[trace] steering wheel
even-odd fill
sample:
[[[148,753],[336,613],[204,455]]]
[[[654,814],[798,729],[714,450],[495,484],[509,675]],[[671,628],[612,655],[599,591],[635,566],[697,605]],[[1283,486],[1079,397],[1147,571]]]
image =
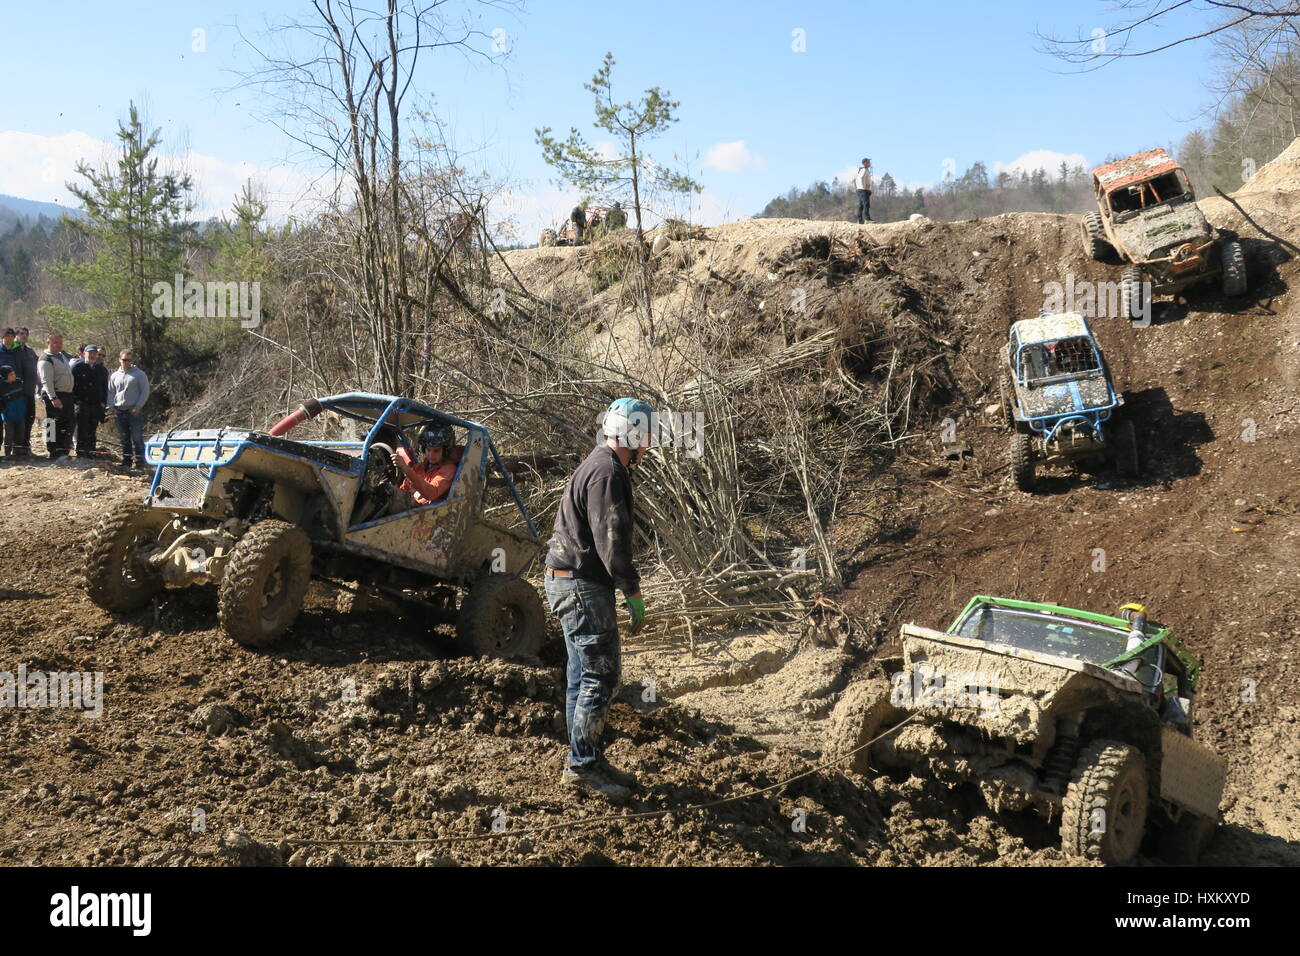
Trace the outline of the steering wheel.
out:
[[[396,489],[394,483],[397,477],[397,470],[391,462],[392,449],[387,444],[376,442],[371,444],[367,457],[366,465],[357,494],[350,524],[354,525],[376,518],[386,510]]]
[[[371,490],[386,483],[395,483],[401,478],[400,473],[392,462],[393,448],[385,443],[375,442],[370,445],[363,483],[364,489]]]

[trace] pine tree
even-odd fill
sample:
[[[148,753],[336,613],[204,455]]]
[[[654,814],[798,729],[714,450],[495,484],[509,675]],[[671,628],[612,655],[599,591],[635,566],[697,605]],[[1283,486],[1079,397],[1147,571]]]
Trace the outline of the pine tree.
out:
[[[127,122],[118,124],[119,153],[115,162],[97,170],[83,160],[75,168],[88,184],[68,183],[68,189],[80,202],[85,218],[64,217],[64,224],[84,239],[94,256],[90,261],[58,263],[50,267],[56,276],[81,289],[101,305],[83,312],[60,306],[46,306],[43,311],[55,319],[76,320],[84,323],[123,322],[130,346],[146,364],[158,356],[170,316],[154,316],[152,286],[159,281],[170,283],[180,269],[186,245],[194,239],[194,227],[182,217],[192,209],[190,177],[160,172],[154,152],[159,143],[158,130],[146,135],[136,107],[131,103]]]
[[[656,86],[646,90],[644,98],[638,102],[614,103],[612,91],[612,69],[615,63],[612,53],[607,53],[592,81],[583,86],[595,96],[595,126],[617,137],[616,156],[607,157],[590,145],[576,128],[571,128],[569,137],[563,141],[555,139],[549,127],[536,129],[535,134],[546,162],[556,168],[562,179],[588,194],[609,198],[620,198],[630,192],[638,237],[642,237],[643,190],[647,184],[663,192],[683,194],[700,191],[702,187],[685,175],[660,166],[644,153],[644,141],[664,132],[676,119],[674,111],[680,103],[670,100]]]

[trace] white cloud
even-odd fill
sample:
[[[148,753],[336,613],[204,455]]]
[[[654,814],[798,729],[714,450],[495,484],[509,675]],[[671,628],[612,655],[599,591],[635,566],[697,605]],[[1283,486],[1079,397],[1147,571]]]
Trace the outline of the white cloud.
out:
[[[85,182],[74,170],[80,160],[97,168],[114,159],[117,147],[78,131],[48,136],[12,131],[0,131],[0,193],[76,208],[77,202],[65,186],[69,182]],[[285,166],[266,167],[246,162],[235,163],[189,150],[181,156],[161,154],[160,168],[191,174],[195,186],[193,218],[203,219],[227,213],[245,181],[251,179],[263,189],[272,219],[281,219],[301,210],[315,197],[310,178]]]
[[[704,162],[705,167],[728,173],[742,172],[748,169],[761,169],[764,165],[763,159],[748,149],[743,139],[737,141],[715,144],[706,151]]]
[[[1048,149],[1037,149],[1024,154],[1009,163],[995,162],[993,166],[993,175],[1006,171],[1014,173],[1026,172],[1031,173],[1037,169],[1042,169],[1050,173],[1056,173],[1063,161],[1069,167],[1082,166],[1087,169],[1087,162],[1083,154],[1067,154]]]

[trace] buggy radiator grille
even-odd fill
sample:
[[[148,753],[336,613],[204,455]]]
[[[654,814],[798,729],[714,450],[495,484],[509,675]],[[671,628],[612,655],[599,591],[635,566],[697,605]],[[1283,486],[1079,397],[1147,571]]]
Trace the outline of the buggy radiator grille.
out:
[[[197,467],[189,466],[163,466],[161,472],[156,497],[172,506],[198,508],[202,506],[208,483]]]

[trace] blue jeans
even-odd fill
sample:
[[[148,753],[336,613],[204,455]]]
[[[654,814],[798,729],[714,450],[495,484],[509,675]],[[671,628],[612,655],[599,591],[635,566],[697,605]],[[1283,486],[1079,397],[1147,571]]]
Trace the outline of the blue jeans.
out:
[[[145,464],[145,456],[143,438],[143,413],[137,415],[125,410],[118,410],[114,417],[118,436],[122,451],[122,464],[131,465],[133,456],[138,464]]]
[[[858,204],[857,222],[862,223],[870,219],[870,201],[871,191],[859,189],[857,190]]]
[[[545,588],[550,606],[562,625],[567,652],[566,691],[566,718],[570,747],[566,765],[577,770],[595,764],[604,757],[600,739],[606,723],[609,706],[620,682],[620,649],[613,588],[579,578],[555,578],[548,575],[545,579]]]

